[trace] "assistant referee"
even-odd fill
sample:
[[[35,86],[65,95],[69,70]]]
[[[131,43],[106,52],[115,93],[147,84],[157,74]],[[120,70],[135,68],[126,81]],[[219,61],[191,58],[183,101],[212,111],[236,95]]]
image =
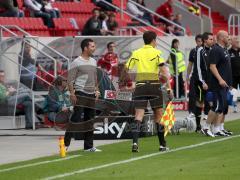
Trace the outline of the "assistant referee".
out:
[[[168,150],[164,136],[164,126],[160,125],[160,120],[162,116],[163,98],[160,81],[159,80],[159,74],[165,78],[169,94],[173,97],[173,94],[169,84],[167,72],[164,59],[161,56],[162,52],[156,49],[156,40],[157,36],[155,32],[147,31],[143,33],[144,46],[137,50],[133,51],[132,55],[126,64],[128,70],[136,69],[136,87],[133,95],[135,110],[135,119],[132,125],[132,131],[133,139],[132,152],[139,152],[138,141],[139,134],[141,129],[141,123],[143,119],[145,110],[147,107],[148,102],[149,102],[154,112],[154,118],[157,128],[157,132],[160,144],[159,151],[164,151]]]

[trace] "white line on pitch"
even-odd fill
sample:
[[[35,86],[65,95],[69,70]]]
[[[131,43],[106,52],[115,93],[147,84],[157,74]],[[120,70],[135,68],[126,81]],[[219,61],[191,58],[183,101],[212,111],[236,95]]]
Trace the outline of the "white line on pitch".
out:
[[[236,136],[226,137],[224,138],[211,141],[208,141],[197,144],[186,146],[181,147],[167,151],[163,152],[159,152],[133,158],[128,159],[111,163],[102,165],[89,168],[82,169],[75,171],[67,173],[61,174],[54,176],[52,176],[48,177],[42,179],[44,180],[50,180],[54,179],[63,178],[69,176],[76,175],[74,174],[79,174],[96,170],[104,168],[113,166],[127,163],[135,161],[144,159],[155,156],[172,152],[174,152],[189,149],[190,149],[201,146],[205,145],[219,142],[235,138],[240,137],[240,135],[234,135]]]
[[[36,166],[44,164],[48,164],[50,163],[62,161],[72,159],[83,155],[73,155],[71,156],[59,159],[50,160],[38,162],[24,165],[21,165],[9,168],[4,169],[0,169],[0,173],[14,170],[19,169],[25,168],[28,167]]]

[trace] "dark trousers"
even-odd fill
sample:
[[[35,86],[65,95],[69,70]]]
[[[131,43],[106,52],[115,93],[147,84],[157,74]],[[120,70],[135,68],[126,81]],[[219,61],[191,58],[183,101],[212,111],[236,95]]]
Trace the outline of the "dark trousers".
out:
[[[240,86],[240,76],[233,76],[232,79],[232,84],[235,89],[237,89],[238,85]]]
[[[36,11],[35,13],[34,11],[34,16],[37,17],[41,17],[43,20],[45,25],[49,27],[50,28],[54,28],[54,24],[51,16],[49,13],[47,13],[40,11]]]
[[[185,96],[184,87],[183,75],[184,74],[180,73],[178,75],[178,86],[179,88],[178,89],[179,97],[184,96]],[[175,81],[174,86],[174,96],[176,97],[177,92],[176,94],[176,87],[177,89],[176,85],[177,83],[176,82],[176,78],[174,75],[174,83]]]
[[[195,113],[195,108],[196,100],[195,95],[194,80],[192,76],[190,80],[189,91],[189,104],[188,109],[189,113]]]
[[[95,116],[95,109],[88,107],[90,108],[85,107],[75,106],[74,108],[74,112],[71,118],[71,121],[75,123],[80,122],[87,121],[94,118]],[[78,140],[79,136],[83,136],[84,144],[84,150],[89,149],[93,147],[93,130],[86,130],[86,132],[75,132],[71,135],[74,136],[76,140],[77,138]],[[94,102],[95,96],[91,94],[91,95],[83,93],[84,92],[76,92],[77,97],[78,96],[81,96],[92,97]],[[89,123],[91,123],[90,121]]]

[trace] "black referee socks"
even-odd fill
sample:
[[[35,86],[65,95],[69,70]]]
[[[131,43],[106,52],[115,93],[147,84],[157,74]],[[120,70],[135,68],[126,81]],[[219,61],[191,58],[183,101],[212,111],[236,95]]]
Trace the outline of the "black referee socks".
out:
[[[141,122],[137,120],[136,121],[135,119],[131,125],[132,133],[133,143],[134,143],[138,144],[138,140],[140,131]]]

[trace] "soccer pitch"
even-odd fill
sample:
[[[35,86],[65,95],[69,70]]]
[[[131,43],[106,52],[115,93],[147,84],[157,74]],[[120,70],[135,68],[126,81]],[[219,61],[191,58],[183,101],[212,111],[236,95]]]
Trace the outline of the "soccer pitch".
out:
[[[226,123],[226,129],[231,129],[235,134],[230,137],[221,137],[213,138],[194,133],[181,133],[181,135],[167,135],[168,146],[172,149],[168,152],[158,152],[158,142],[157,137],[144,138],[140,139],[140,153],[131,153],[131,141],[123,142],[110,145],[106,145],[99,147],[104,152],[94,153],[88,153],[81,150],[69,153],[65,159],[58,156],[53,156],[15,163],[8,164],[0,166],[0,179],[88,179],[127,179],[141,179],[145,180],[152,179],[199,179],[224,180],[222,179],[236,180],[240,179],[240,158],[239,154],[240,140],[240,119]]]

